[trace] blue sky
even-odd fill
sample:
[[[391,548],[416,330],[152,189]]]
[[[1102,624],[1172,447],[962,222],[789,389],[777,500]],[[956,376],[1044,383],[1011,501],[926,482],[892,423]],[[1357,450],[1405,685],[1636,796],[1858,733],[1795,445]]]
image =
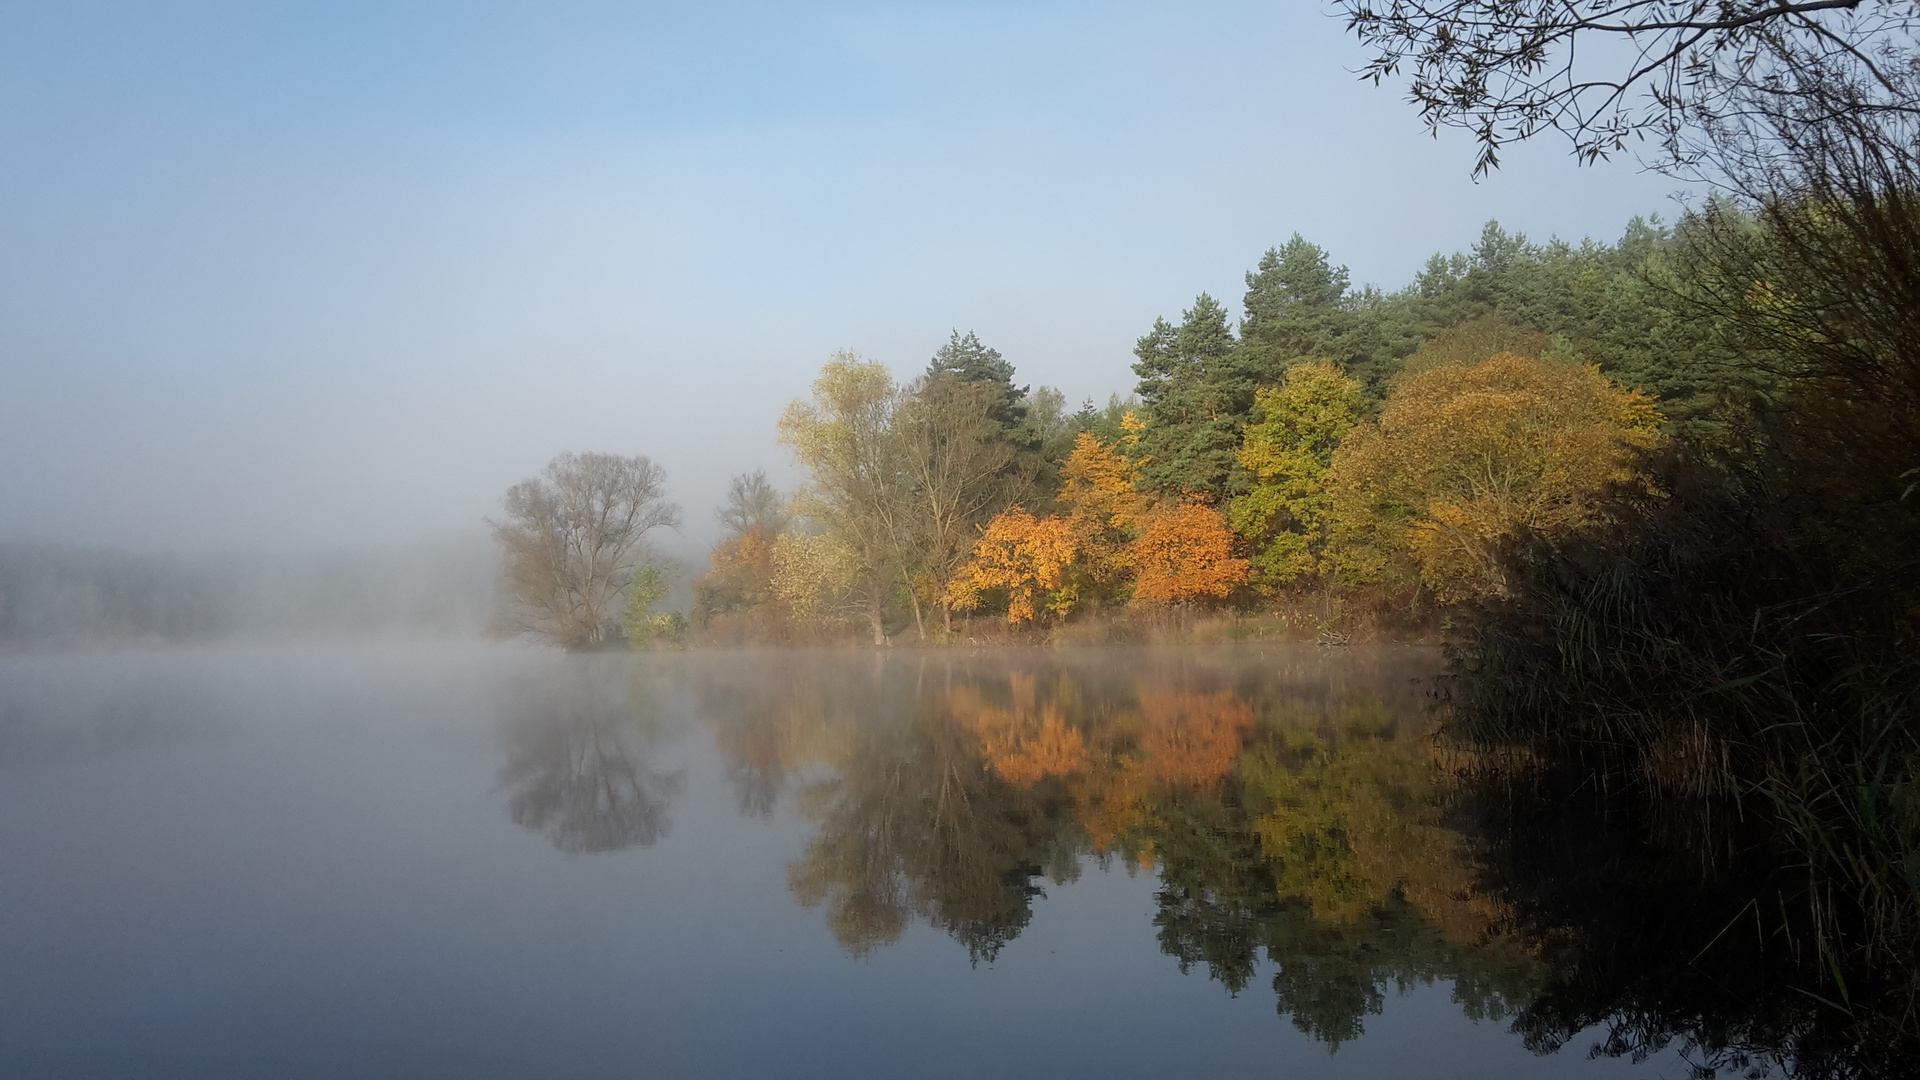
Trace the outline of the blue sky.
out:
[[[11,4],[0,15],[0,538],[183,551],[379,546],[475,533],[507,487],[565,449],[646,453],[665,465],[697,551],[727,475],[762,465],[785,483],[799,478],[774,438],[773,419],[835,349],[851,348],[913,374],[953,328],[975,330],[1034,382],[1059,386],[1074,400],[1129,389],[1133,339],[1207,289],[1237,309],[1244,270],[1299,230],[1364,281],[1401,286],[1431,253],[1468,247],[1488,217],[1533,235],[1615,237],[1632,214],[1672,213],[1674,184],[1626,162],[1579,169],[1555,142],[1512,151],[1502,172],[1475,184],[1469,139],[1428,136],[1398,89],[1356,82],[1362,52],[1322,7],[1272,0],[1261,4]]]

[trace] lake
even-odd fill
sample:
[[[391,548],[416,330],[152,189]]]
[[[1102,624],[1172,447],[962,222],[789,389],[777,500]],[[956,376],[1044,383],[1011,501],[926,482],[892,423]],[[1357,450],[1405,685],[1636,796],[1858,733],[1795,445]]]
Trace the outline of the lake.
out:
[[[1430,739],[1427,680],[1440,666],[1433,650],[1282,648],[697,653],[575,656],[519,646],[451,643],[23,655],[0,660],[0,1075],[29,1077],[812,1076],[1630,1077],[1686,1075],[1684,1038],[1633,1049],[1616,1021],[1567,1008],[1566,942],[1490,881],[1500,853],[1464,821]]]

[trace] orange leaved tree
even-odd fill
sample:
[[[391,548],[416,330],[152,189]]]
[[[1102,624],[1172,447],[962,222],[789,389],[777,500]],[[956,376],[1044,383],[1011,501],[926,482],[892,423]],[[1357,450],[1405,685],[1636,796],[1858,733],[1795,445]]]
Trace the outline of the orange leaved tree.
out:
[[[1226,597],[1249,577],[1249,561],[1233,555],[1233,534],[1225,518],[1213,508],[1197,501],[1185,501],[1151,510],[1140,519],[1140,535],[1129,545],[1128,554],[1136,575],[1133,597],[1136,602],[1168,604]]]
[[[978,606],[984,593],[1000,590],[1008,597],[1008,621],[1015,624],[1036,619],[1040,608],[1062,616],[1072,609],[1078,595],[1068,575],[1079,547],[1068,522],[1058,517],[1038,518],[1016,505],[994,517],[975,543],[973,559],[954,582],[952,606],[967,609]]]

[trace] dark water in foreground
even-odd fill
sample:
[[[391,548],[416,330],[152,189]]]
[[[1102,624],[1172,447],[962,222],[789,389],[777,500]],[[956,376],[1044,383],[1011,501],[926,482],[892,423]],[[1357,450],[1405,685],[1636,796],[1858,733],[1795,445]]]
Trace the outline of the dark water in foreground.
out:
[[[715,654],[573,657],[501,645],[21,656],[0,663],[0,1075],[29,1077],[1282,1076],[1555,1077],[1686,1076],[1672,1047],[1643,1060],[1588,1055],[1605,1031],[1544,1027],[1533,1006],[1555,979],[1553,942],[1528,939],[1506,900],[1482,888],[1475,847],[1440,798],[1418,682],[1438,662],[1431,652],[1342,650]]]

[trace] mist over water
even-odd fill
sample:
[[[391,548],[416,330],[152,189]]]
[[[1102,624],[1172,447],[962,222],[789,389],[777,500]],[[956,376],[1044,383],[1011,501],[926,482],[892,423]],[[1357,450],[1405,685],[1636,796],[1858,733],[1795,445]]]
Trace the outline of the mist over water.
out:
[[[1244,843],[1242,758],[1320,739],[1391,795],[1397,763],[1419,761],[1425,652],[1289,650],[941,654],[759,653],[570,656],[511,644],[196,650],[0,658],[0,964],[0,1059],[26,1075],[74,1076],[705,1076],[1252,1075],[1629,1076],[1646,1068],[1584,1055],[1590,1036],[1542,1058],[1508,1028],[1546,970],[1474,933],[1419,883],[1393,894],[1347,883],[1344,900],[1205,852]],[[1415,863],[1450,849],[1415,806],[1351,822],[1380,842],[1418,840]]]
[[[498,558],[489,541],[475,538],[395,549],[306,554],[169,556],[100,549],[0,543],[0,650],[40,649],[322,638],[478,637],[488,631],[495,621]]]

